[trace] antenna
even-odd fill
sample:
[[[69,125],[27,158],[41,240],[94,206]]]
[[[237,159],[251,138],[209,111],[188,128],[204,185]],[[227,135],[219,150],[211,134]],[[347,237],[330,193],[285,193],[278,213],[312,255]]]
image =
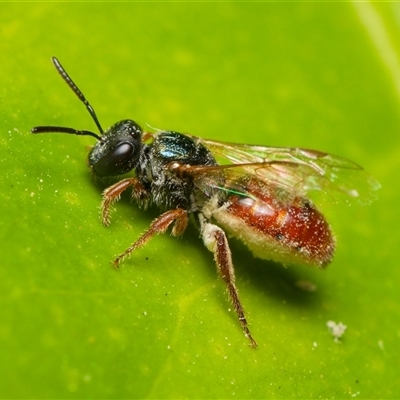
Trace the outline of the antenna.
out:
[[[63,133],[79,135],[86,136],[90,136],[94,137],[98,140],[102,140],[100,136],[92,132],[84,130],[77,130],[73,128],[66,127],[52,126],[38,126],[31,129],[31,133],[33,134],[44,133]]]
[[[70,77],[56,57],[52,57],[52,61],[55,67],[63,79],[80,100],[86,107],[91,116],[99,130],[102,135],[104,132],[101,126],[94,110],[80,90]],[[65,132],[68,133],[73,133],[71,132]]]

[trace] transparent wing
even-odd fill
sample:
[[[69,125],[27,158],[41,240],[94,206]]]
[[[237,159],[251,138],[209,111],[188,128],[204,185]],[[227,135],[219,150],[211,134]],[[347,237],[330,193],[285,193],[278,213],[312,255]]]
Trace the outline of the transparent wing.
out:
[[[194,167],[193,172],[204,176],[204,186],[208,184],[212,185],[213,175],[217,176],[223,170],[225,176],[233,181],[235,177],[245,174],[250,175],[284,190],[290,194],[311,197],[313,192],[327,196],[332,200],[341,200],[348,201],[355,200],[362,203],[368,203],[376,198],[376,191],[380,188],[380,184],[359,165],[344,158],[318,151],[298,148],[287,148],[228,143],[204,139],[188,135],[194,140],[206,146],[213,154],[221,165],[220,167]]]

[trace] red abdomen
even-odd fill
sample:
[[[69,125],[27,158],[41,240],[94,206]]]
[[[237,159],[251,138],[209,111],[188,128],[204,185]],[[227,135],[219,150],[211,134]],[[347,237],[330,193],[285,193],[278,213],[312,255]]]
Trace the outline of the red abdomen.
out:
[[[327,265],[332,259],[335,246],[335,241],[329,225],[323,216],[310,201],[300,196],[294,196],[283,190],[256,179],[251,179],[246,182],[246,194],[228,196],[227,205],[222,207],[213,214],[216,221],[233,235],[241,239],[253,252],[258,257],[272,260],[286,264],[295,264],[299,263],[323,267]]]

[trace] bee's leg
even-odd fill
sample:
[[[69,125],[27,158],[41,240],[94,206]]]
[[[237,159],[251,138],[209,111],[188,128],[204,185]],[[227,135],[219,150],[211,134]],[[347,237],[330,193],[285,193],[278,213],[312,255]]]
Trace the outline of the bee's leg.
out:
[[[172,232],[171,232],[173,236],[177,236],[183,233],[187,227],[188,221],[188,215],[186,210],[179,208],[177,209],[169,210],[158,217],[152,222],[148,230],[136,241],[127,249],[116,258],[113,262],[114,267],[118,268],[120,262],[133,251],[145,245],[154,235],[158,234],[165,233],[168,228],[173,223]]]
[[[209,222],[200,214],[199,218],[201,226],[201,234],[205,245],[214,255],[214,259],[216,263],[219,274],[224,281],[227,287],[227,291],[245,335],[250,341],[252,347],[257,347],[257,344],[251,334],[244,314],[244,310],[240,301],[238,291],[235,285],[235,278],[234,269],[231,256],[231,253],[225,232],[219,227]]]
[[[147,192],[141,183],[135,178],[126,178],[116,183],[104,190],[103,195],[103,200],[101,206],[101,216],[103,224],[107,226],[110,224],[110,215],[111,207],[113,203],[119,200],[121,195],[127,188],[132,187],[132,198],[139,202],[144,201],[148,195]]]

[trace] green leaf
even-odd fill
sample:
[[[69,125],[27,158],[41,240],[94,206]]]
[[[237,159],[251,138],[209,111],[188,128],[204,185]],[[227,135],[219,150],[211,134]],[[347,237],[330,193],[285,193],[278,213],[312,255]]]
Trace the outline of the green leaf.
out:
[[[0,8],[1,36],[0,182],[2,265],[0,272],[0,398],[399,398],[400,302],[398,256],[399,141],[400,49],[398,17],[400,9],[396,3],[235,3],[166,3],[162,2],[130,3],[27,3],[1,3]],[[30,135],[29,130],[36,125],[55,125],[96,130],[88,112],[59,77],[49,59],[56,55],[96,110],[103,128],[127,117],[160,129],[171,129],[213,139],[271,145],[313,148],[346,157],[362,165],[383,184],[378,200],[368,207],[325,204],[323,209],[338,238],[336,258],[326,271],[282,266],[256,259],[239,241],[231,240],[237,283],[258,348],[250,348],[225,294],[224,285],[217,277],[211,253],[205,249],[193,224],[180,240],[166,235],[155,238],[115,271],[109,262],[132,243],[158,214],[158,210],[141,211],[125,197],[117,204],[110,228],[103,227],[98,216],[103,187],[92,180],[85,161],[94,138],[60,134]],[[337,344],[327,328],[327,321],[346,324],[347,330]]]

